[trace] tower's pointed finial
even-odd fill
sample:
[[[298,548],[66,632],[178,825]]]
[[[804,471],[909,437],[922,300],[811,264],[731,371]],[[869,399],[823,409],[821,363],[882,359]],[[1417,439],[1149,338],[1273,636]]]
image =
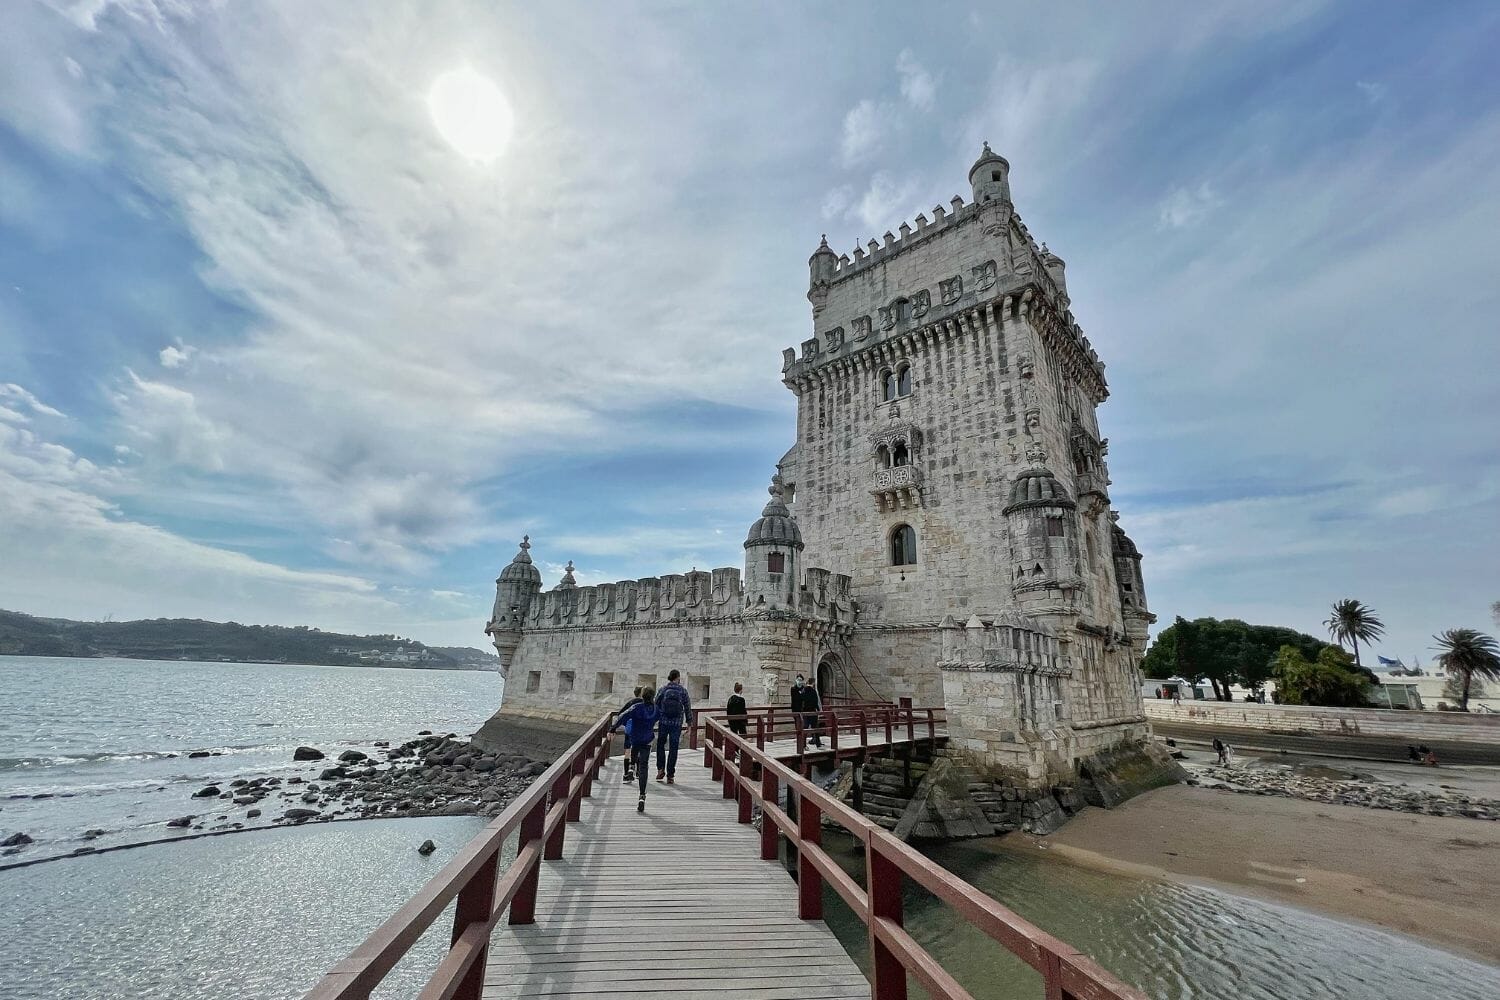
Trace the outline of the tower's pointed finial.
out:
[[[983,154],[989,154],[992,152],[989,144],[986,139],[983,143]]]
[[[820,245],[820,249],[829,249],[829,245],[827,240],[826,233],[821,235]]]
[[[523,535],[523,539],[519,546],[522,551],[528,551],[530,547],[529,540],[529,534],[527,535]]]

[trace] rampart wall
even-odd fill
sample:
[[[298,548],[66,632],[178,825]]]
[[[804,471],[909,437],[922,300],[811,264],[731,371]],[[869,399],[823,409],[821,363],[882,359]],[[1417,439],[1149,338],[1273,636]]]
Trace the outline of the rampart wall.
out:
[[[1343,735],[1388,736],[1405,741],[1460,741],[1500,745],[1500,715],[1424,712],[1383,709],[1355,709],[1193,701],[1175,705],[1168,701],[1145,699],[1146,716],[1153,720],[1182,723],[1258,729],[1274,732]]]

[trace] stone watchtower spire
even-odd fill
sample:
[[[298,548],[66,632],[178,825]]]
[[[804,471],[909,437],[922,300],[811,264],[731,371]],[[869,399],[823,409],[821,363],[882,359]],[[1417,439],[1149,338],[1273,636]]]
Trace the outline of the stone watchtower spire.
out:
[[[991,150],[989,143],[985,141],[981,154],[969,171],[968,178],[971,184],[974,204],[983,206],[987,201],[1011,205],[1011,195],[1008,181],[1009,163],[1001,156]]]
[[[745,543],[745,594],[747,607],[754,609],[758,606],[793,608],[798,585],[800,554],[804,547],[800,529],[785,503],[785,491],[781,477],[778,473],[772,477],[768,491],[770,499],[763,509],[761,517],[751,525]]]
[[[542,584],[541,576],[529,555],[529,535],[523,537],[517,553],[496,580],[496,598],[490,622],[486,628],[486,633],[491,635],[501,660],[502,676],[508,672],[512,654],[520,641],[524,621],[532,599],[540,592]]]
[[[809,259],[810,281],[807,296],[813,307],[815,316],[820,312],[826,303],[829,287],[836,275],[838,264],[838,256],[830,249],[825,233],[817,249]]]

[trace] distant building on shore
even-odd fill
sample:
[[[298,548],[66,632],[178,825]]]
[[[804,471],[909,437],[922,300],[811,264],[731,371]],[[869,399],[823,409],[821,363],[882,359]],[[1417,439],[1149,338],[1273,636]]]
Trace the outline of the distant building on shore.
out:
[[[664,683],[669,669],[681,669],[696,703],[721,706],[737,680],[745,683],[753,702],[785,703],[794,675],[805,674],[828,699],[912,697],[920,705],[946,704],[953,745],[1035,783],[1063,779],[1091,754],[1148,737],[1138,669],[1153,618],[1146,602],[1140,554],[1111,511],[1107,450],[1095,413],[1108,394],[1103,365],[1071,313],[1063,260],[1033,239],[1012,205],[1007,161],[986,146],[968,173],[973,201],[957,198],[842,256],[822,241],[809,260],[812,335],[783,354],[782,381],[798,400],[796,442],[778,464],[764,509],[746,533],[743,565],[578,587],[571,568],[547,591],[525,541],[499,577],[493,614],[486,626],[508,677],[503,711],[516,717],[577,722],[620,703],[634,685]]]

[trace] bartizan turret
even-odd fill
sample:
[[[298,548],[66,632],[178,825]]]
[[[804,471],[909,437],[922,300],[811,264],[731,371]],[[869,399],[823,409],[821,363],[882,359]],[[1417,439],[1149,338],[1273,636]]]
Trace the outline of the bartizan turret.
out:
[[[485,630],[492,638],[500,660],[502,676],[507,676],[513,655],[522,638],[522,629],[531,603],[542,588],[541,574],[533,564],[529,552],[529,536],[524,536],[517,553],[496,580],[496,597],[491,618]]]
[[[1002,510],[1008,521],[1011,556],[1011,588],[1020,609],[1025,613],[1040,617],[1077,615],[1077,590],[1080,585],[1078,528],[1075,503],[1062,483],[1044,466],[1038,465],[1020,472],[1013,483],[1009,502]]]
[[[970,169],[968,179],[971,184],[974,204],[983,207],[988,203],[999,203],[1008,207],[1012,204],[1008,178],[1009,162],[989,148],[989,144],[985,142],[980,156]]]
[[[1141,566],[1142,556],[1138,548],[1118,523],[1119,513],[1110,511],[1111,528],[1112,556],[1125,630],[1134,654],[1138,658],[1144,655],[1150,625],[1156,621],[1156,616],[1150,612],[1147,603]]]
[[[745,541],[745,572],[744,583],[746,610],[795,609],[799,581],[800,559],[804,546],[800,530],[785,502],[783,484],[779,474],[773,476],[768,490],[770,497],[759,519],[752,524]]]
[[[838,266],[838,256],[830,249],[825,233],[818,248],[809,259],[810,282],[807,296],[813,307],[815,319],[826,304],[829,287],[835,277]]]

